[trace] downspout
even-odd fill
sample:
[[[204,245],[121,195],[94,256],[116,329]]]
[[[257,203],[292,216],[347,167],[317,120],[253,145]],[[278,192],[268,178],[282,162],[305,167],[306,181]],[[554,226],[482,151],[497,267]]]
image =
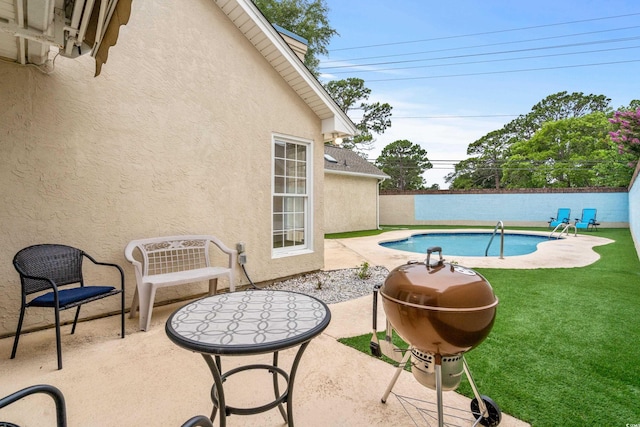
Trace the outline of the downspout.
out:
[[[379,207],[380,209],[379,196],[380,189],[381,183],[387,178],[380,178],[377,183],[376,204],[376,228],[377,230],[381,230],[380,225],[380,218]]]

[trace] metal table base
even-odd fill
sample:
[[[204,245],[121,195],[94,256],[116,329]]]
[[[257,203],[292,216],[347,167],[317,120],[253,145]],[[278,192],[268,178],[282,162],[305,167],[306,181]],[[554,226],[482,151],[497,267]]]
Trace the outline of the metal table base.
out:
[[[309,343],[309,340],[301,345],[297,352],[289,374],[278,366],[278,351],[273,353],[273,365],[253,364],[238,367],[223,373],[220,356],[212,356],[208,354],[202,354],[212,374],[214,381],[211,390],[211,397],[213,405],[210,421],[214,421],[218,412],[220,412],[220,427],[226,426],[226,418],[232,414],[243,415],[251,415],[264,412],[278,407],[283,419],[290,427],[294,427],[292,398],[295,377],[300,360]],[[232,407],[227,404],[224,394],[223,383],[231,376],[240,372],[258,369],[268,370],[272,374],[275,400],[262,406],[247,408]],[[286,387],[281,394],[279,390],[278,375],[286,381]],[[283,403],[287,405],[285,410]]]

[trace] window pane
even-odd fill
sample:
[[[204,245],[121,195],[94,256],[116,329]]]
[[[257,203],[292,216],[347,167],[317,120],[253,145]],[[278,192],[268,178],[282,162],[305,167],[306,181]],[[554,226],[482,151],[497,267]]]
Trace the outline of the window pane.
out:
[[[286,193],[290,194],[294,194],[297,193],[296,189],[296,185],[298,180],[294,178],[286,178]]]
[[[280,196],[274,196],[273,199],[273,207],[274,213],[279,213],[283,212],[283,200],[284,198]]]
[[[287,143],[286,148],[286,158],[289,159],[295,160],[297,157],[297,149],[298,145],[296,144]]]
[[[276,176],[283,176],[285,173],[285,160],[281,159],[276,159],[275,161],[275,165],[274,172]]]
[[[284,222],[283,220],[284,225],[283,229],[285,230],[289,230],[294,228],[294,219],[293,214],[289,214],[285,213],[283,216]]]
[[[299,229],[295,230],[291,233],[292,239],[295,243],[296,244],[303,244],[304,242],[304,233],[303,229]]]
[[[278,232],[283,230],[283,215],[281,214],[274,214],[273,217],[273,226],[274,232]]]
[[[296,193],[299,194],[306,194],[306,180],[302,178],[297,180]]]
[[[286,175],[289,176],[296,176],[297,170],[297,162],[289,160],[287,160],[286,165]]]
[[[297,159],[299,160],[306,161],[306,146],[300,145],[298,145],[297,155]]]
[[[278,158],[284,158],[285,156],[285,144],[284,142],[276,141],[275,144],[275,157]]]
[[[274,232],[273,239],[273,247],[276,248],[284,247],[284,234],[281,232]]]
[[[285,193],[285,178],[281,177],[275,177],[274,180],[274,192],[277,193]]]

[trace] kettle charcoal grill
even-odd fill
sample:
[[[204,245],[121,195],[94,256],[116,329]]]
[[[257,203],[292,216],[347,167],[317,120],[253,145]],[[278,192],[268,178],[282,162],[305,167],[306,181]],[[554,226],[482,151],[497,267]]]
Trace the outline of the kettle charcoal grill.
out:
[[[370,345],[372,354],[378,357],[384,355],[398,362],[398,367],[381,400],[384,404],[402,371],[411,358],[412,374],[420,384],[437,391],[438,426],[443,426],[443,413],[442,390],[456,390],[464,372],[476,397],[471,401],[471,411],[476,421],[474,425],[497,426],[501,421],[501,410],[490,398],[480,395],[464,358],[464,353],[478,346],[488,335],[494,323],[498,302],[488,281],[475,271],[461,266],[444,262],[440,246],[427,249],[427,257],[425,263],[411,262],[398,267],[389,273],[383,285],[373,288],[373,333]],[[377,304],[379,293],[387,320],[385,340],[379,341],[377,335]],[[404,353],[391,342],[394,329],[410,346]],[[432,264],[430,255],[435,252],[439,253],[439,260]]]

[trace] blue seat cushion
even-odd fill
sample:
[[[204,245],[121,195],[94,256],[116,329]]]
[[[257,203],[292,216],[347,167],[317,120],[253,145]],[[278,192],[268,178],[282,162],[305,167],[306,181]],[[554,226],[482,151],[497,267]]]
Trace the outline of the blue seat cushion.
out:
[[[84,287],[78,287],[69,289],[59,290],[58,294],[59,298],[59,306],[61,307],[76,302],[109,293],[115,289],[113,286],[86,286]],[[29,306],[48,307],[54,307],[54,292],[50,292],[36,298],[29,303]]]

